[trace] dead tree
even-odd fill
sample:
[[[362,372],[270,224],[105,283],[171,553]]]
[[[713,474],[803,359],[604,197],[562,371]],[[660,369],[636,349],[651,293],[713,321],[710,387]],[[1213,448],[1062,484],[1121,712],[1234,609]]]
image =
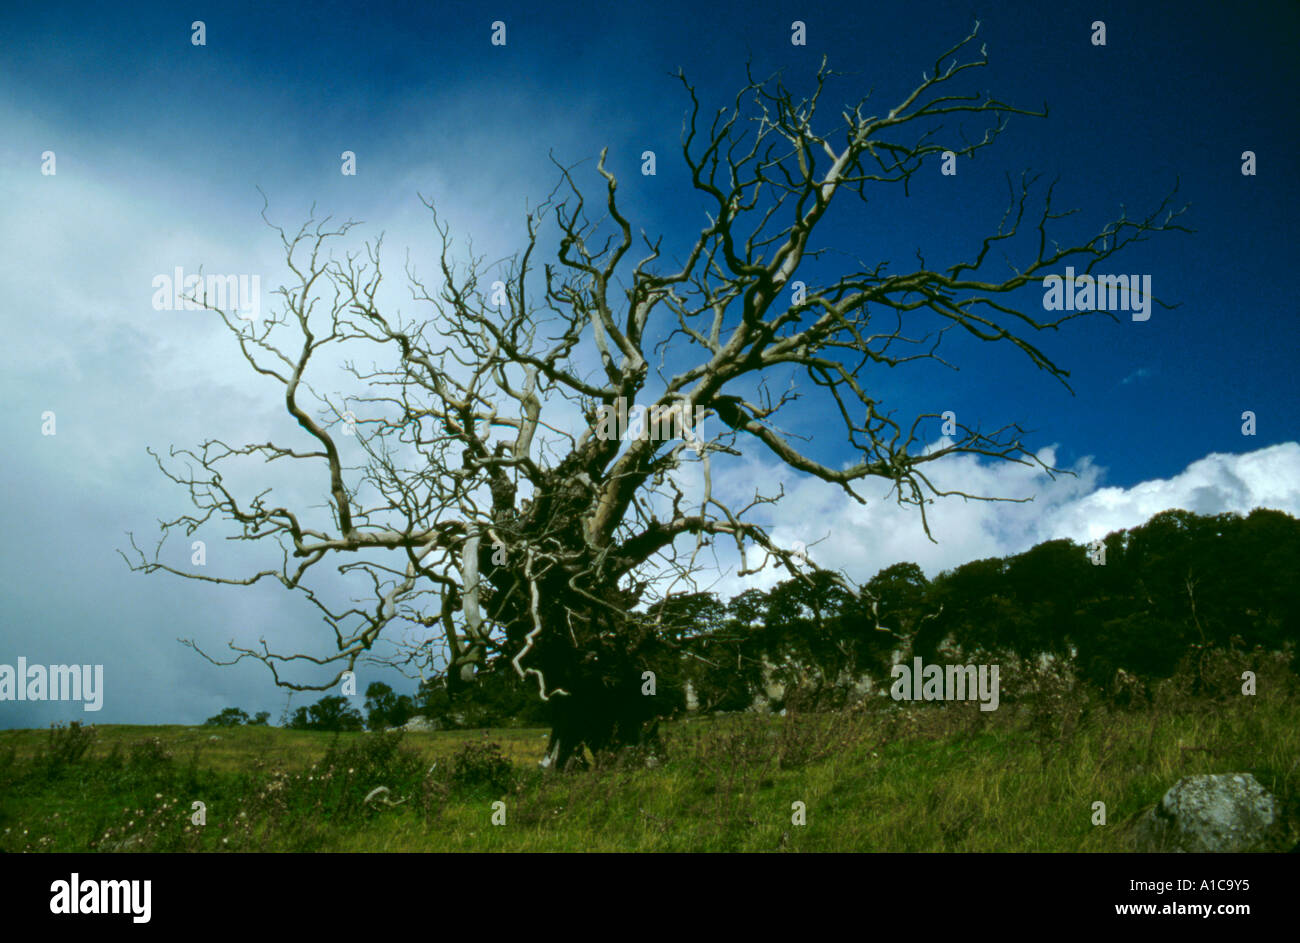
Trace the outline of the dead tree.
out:
[[[818,129],[827,82],[841,78],[822,63],[810,95],[797,100],[779,76],[746,83],[732,105],[704,115],[694,87],[677,73],[690,100],[681,148],[709,222],[669,266],[658,241],[641,236],[645,254],[632,265],[633,228],[616,201],[616,180],[599,159],[605,220],[591,221],[572,169],[560,166],[557,190],[527,219],[524,246],[491,285],[477,258],[457,268],[449,233],[426,198],[442,241],[440,284],[433,291],[407,266],[412,291],[435,315],[408,321],[379,309],[380,242],[340,256],[330,250],[355,225],[310,221],[292,235],[277,226],[292,277],[279,293],[284,309],[256,327],[221,314],[253,371],[281,385],[285,408],[310,445],[206,443],[157,461],[164,474],[188,488],[197,511],[161,525],[190,532],[213,517],[235,523],[243,540],[279,543],[282,564],[243,577],[197,574],[144,555],[131,537],[132,568],[242,586],[270,578],[306,595],[334,631],[332,648],[314,655],[234,646],[235,658],[259,658],[285,688],[325,690],[398,627],[419,632],[406,656],[465,685],[489,659],[503,659],[553,707],[550,764],[643,740],[654,712],[641,692],[642,672],[660,667],[657,634],[640,607],[695,586],[713,540],[735,542],[744,576],[773,563],[798,576],[803,555],[775,543],[757,516],[782,498],[761,488],[742,507],[720,500],[712,483],[734,457],[754,448],[863,502],[862,483],[884,478],[897,502],[916,506],[928,535],[927,507],[941,496],[1022,501],[937,488],[925,466],[961,453],[1042,466],[1014,424],[988,434],[964,425],[935,448],[938,413],[898,420],[870,390],[870,372],[939,357],[939,344],[950,330],[1017,347],[1033,365],[1065,384],[1067,375],[1030,338],[1088,312],[1045,313],[1031,288],[1069,264],[1085,274],[1149,233],[1183,229],[1169,195],[1144,219],[1117,218],[1081,245],[1062,247],[1047,232],[1059,218],[1048,186],[1037,212],[1030,206],[1036,178],[1008,179],[1009,203],[1001,222],[963,262],[892,273],[864,262],[826,284],[804,271],[827,251],[813,237],[834,206],[889,185],[904,185],[948,151],[966,157],[993,143],[1011,115],[1046,117],[957,87],[988,59],[973,55],[976,29],[940,57],[910,94],[883,113],[872,113],[865,97]],[[220,471],[240,459],[302,464],[302,478],[326,486],[328,512],[280,505],[265,492],[239,497]],[[861,458],[845,468],[816,459],[777,422],[784,407],[807,393]],[[389,359],[369,370],[347,365],[365,392],[308,408],[308,369],[335,352],[361,345]],[[342,560],[338,573],[365,578],[374,598],[343,609],[320,598],[326,560]],[[553,261],[538,266],[539,227],[551,214],[559,240]],[[619,437],[610,422],[620,409],[648,415],[640,434]],[[327,681],[282,676],[295,666],[333,673]],[[973,139],[945,123],[974,118],[984,129]],[[802,378],[777,395],[767,381],[789,371]],[[364,450],[362,464],[346,465],[339,443]],[[1006,257],[1009,271],[988,275],[993,255]]]

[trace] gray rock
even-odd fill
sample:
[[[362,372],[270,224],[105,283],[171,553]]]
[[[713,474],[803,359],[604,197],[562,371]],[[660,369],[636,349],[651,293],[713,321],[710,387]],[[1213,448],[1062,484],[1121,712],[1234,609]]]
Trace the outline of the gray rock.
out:
[[[1159,803],[1139,820],[1136,831],[1137,850],[1143,852],[1266,852],[1282,850],[1285,833],[1277,801],[1248,773],[1187,776],[1170,788]]]
[[[438,721],[422,716],[416,716],[408,720],[400,729],[411,731],[423,732],[434,731],[441,729],[441,725]]]

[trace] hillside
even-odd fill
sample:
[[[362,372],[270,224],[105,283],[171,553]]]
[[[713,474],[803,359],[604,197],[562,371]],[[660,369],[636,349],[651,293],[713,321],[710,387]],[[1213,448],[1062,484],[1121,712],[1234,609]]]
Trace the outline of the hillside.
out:
[[[787,717],[744,714],[692,719],[667,725],[663,759],[629,758],[579,774],[545,775],[536,770],[546,732],[525,728],[407,734],[329,734],[269,728],[105,727],[88,734],[77,730],[0,732],[0,849],[7,851],[578,851],[1131,851],[1133,822],[1179,777],[1204,772],[1249,771],[1282,801],[1293,842],[1300,834],[1300,699],[1286,684],[1270,686],[1281,674],[1269,676],[1264,695],[1193,704],[1171,687],[1159,689],[1152,705],[1127,711],[1091,699],[1051,701],[983,714],[972,704],[897,706]],[[364,800],[377,786],[388,786],[390,806]],[[1097,801],[1106,803],[1107,825],[1092,825]],[[194,801],[203,801],[207,824],[193,825]]]

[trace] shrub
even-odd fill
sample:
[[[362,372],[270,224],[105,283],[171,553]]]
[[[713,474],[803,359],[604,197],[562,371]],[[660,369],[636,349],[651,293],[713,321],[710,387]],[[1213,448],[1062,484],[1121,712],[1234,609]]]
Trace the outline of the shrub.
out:
[[[462,793],[480,792],[485,790],[497,795],[507,792],[514,786],[516,779],[515,770],[509,759],[504,756],[497,742],[466,743],[452,758],[450,766],[450,781],[453,788]]]
[[[418,753],[401,747],[403,731],[367,733],[345,746],[336,741],[329,746],[324,757],[306,774],[278,773],[261,793],[262,804],[335,821],[349,820],[368,812],[364,799],[375,787],[386,786],[392,802],[405,801],[417,792],[424,770],[424,764]]]
[[[94,727],[84,727],[77,721],[73,721],[66,726],[57,724],[51,726],[44,755],[42,759],[46,774],[51,777],[56,776],[66,768],[77,764],[83,759],[96,739],[96,731]]]
[[[166,749],[161,739],[157,737],[150,737],[132,743],[129,752],[129,766],[134,770],[147,773],[154,773],[169,765],[172,759],[172,753]]]
[[[360,781],[369,782],[367,789],[380,785],[387,785],[394,789],[419,779],[424,764],[416,752],[402,747],[403,731],[377,732],[365,734],[345,746],[336,740],[330,744],[319,766],[323,773],[331,772],[355,776]]]

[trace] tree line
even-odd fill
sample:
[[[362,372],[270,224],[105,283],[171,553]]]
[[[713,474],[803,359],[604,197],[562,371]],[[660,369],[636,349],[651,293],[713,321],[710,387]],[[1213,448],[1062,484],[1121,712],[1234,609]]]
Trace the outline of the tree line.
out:
[[[1188,654],[1219,649],[1291,652],[1291,670],[1300,670],[1294,646],[1300,635],[1300,521],[1282,511],[1257,509],[1246,516],[1230,513],[1208,516],[1181,510],[1164,511],[1137,528],[1117,531],[1088,546],[1066,539],[1048,541],[1018,555],[972,561],[928,579],[917,564],[903,561],[881,570],[855,593],[831,573],[808,566],[804,578],[786,580],[768,590],[748,589],[725,602],[709,592],[674,597],[638,614],[639,652],[647,719],[690,708],[706,712],[743,710],[765,700],[774,710],[797,691],[811,706],[837,708],[862,691],[863,678],[887,684],[892,664],[918,655],[930,664],[1050,656],[1069,662],[1080,680],[1109,692],[1119,672],[1147,681],[1170,676]],[[413,695],[400,695],[381,681],[367,687],[364,716],[343,696],[330,696],[296,711],[286,726],[299,729],[338,730],[383,729],[422,716],[449,727],[547,723],[550,715],[502,656],[487,663],[476,686],[457,688],[441,677],[424,681]],[[231,707],[207,723],[265,723]]]

